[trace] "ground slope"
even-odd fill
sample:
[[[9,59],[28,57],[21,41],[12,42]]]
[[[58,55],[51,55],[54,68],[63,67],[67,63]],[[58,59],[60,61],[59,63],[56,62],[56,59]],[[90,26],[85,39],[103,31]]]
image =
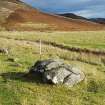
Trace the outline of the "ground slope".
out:
[[[69,31],[82,30],[80,31],[89,30],[100,30],[105,29],[103,25],[100,25],[96,23],[84,20],[71,19],[65,18],[61,16],[53,15],[45,13],[42,12],[36,9],[32,8],[24,3],[18,0],[3,0],[5,1],[0,0],[0,22],[1,26],[6,28],[8,30],[15,30],[22,31],[26,30],[29,31],[36,30],[40,31],[51,30]]]

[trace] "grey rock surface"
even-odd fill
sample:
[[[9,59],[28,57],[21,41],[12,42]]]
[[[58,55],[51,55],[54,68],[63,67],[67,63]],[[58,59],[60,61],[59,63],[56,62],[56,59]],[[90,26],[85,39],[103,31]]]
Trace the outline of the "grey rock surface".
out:
[[[59,84],[64,84],[70,87],[71,87],[75,85],[83,80],[84,80],[85,76],[83,72],[77,68],[73,67],[72,66],[72,65],[65,64],[62,60],[56,59],[49,59],[47,60],[37,61],[34,66],[31,67],[33,68],[31,68],[29,73],[40,73],[44,82],[46,83]]]
[[[8,51],[8,49],[4,48],[0,48],[0,53],[6,54],[10,53]]]

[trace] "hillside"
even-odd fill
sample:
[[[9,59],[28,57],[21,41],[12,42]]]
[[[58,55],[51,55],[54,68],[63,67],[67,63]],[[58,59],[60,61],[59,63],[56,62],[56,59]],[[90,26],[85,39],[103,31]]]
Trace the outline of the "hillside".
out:
[[[50,14],[44,13],[38,10],[33,8],[18,0],[0,0],[0,26],[4,27],[7,30],[12,30],[25,31],[25,30],[29,31],[36,30],[40,31],[51,30],[70,31],[74,31],[81,30],[79,31],[90,30],[101,30],[105,29],[104,26],[97,23],[92,22],[81,19],[82,20],[73,19],[63,18],[65,17]]]

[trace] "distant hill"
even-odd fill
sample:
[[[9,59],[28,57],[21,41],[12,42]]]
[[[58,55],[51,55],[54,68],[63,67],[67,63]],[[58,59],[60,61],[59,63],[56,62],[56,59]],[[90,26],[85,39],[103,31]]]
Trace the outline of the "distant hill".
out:
[[[87,18],[80,16],[77,15],[72,13],[63,13],[65,14],[60,14],[58,15],[62,16],[74,19],[82,19],[87,20]]]
[[[37,9],[33,8],[30,6],[18,0],[0,0],[0,27],[2,27],[6,29],[6,30],[10,30],[27,31],[31,31],[35,30],[42,31],[56,30],[61,31],[78,31],[95,30],[101,30],[105,29],[105,27],[104,26],[97,23],[88,21],[82,18],[83,19],[76,19],[66,18],[62,16],[55,15],[42,12]]]
[[[97,22],[95,23],[105,24],[105,18],[91,18],[90,21]]]
[[[60,14],[58,15],[63,16],[69,18],[76,19],[80,19],[89,21],[101,24],[105,24],[105,18],[92,18],[88,19],[84,17],[76,15],[77,14],[69,13],[63,13],[65,14]]]

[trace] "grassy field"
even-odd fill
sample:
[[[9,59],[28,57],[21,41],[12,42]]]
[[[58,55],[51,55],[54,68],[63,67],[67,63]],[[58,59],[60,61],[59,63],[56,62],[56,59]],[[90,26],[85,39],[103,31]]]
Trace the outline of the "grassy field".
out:
[[[1,32],[0,33],[0,37],[3,37],[1,36],[5,37],[19,39],[24,39],[33,41],[38,40],[41,38],[43,40],[51,41],[52,42],[61,43],[69,46],[73,46],[85,48],[93,48],[104,49],[105,47],[105,31],[84,31],[86,32],[80,31],[79,33],[77,32],[11,32],[13,33],[9,32],[3,32],[5,31]]]
[[[43,44],[42,48],[43,56],[42,54],[42,59],[53,58],[58,58],[62,59],[67,63],[71,64],[79,68],[85,73],[86,77],[86,79],[79,84],[75,86],[72,88],[68,88],[62,85],[56,86],[45,84],[42,83],[39,77],[33,77],[35,78],[28,77],[24,77],[24,73],[25,75],[27,73],[29,68],[40,58],[39,53],[39,44],[33,41],[35,41],[40,39],[51,42],[55,42],[59,44],[64,44],[68,46],[73,46],[82,48],[97,49],[101,51],[101,50],[105,50],[105,32],[100,32],[102,31],[96,32],[9,32],[3,31],[1,32],[0,33],[0,48],[7,48],[9,52],[8,54],[4,54],[0,53],[0,105],[105,105],[105,57],[102,55],[86,54],[81,52],[79,53],[62,49],[54,46],[50,45]]]

